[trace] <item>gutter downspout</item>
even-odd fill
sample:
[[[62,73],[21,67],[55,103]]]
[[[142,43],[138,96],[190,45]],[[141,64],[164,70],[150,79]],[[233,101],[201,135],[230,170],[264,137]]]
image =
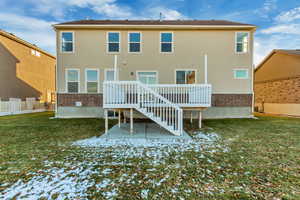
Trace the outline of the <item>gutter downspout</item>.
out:
[[[117,81],[118,79],[117,63],[117,55],[114,55],[114,81]]]

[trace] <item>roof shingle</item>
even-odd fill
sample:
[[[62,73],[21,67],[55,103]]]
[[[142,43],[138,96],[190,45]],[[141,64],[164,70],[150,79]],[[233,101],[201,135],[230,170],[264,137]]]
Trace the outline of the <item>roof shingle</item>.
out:
[[[255,27],[254,25],[236,22],[223,20],[79,20],[77,21],[72,21],[61,23],[55,25],[172,25],[201,26],[251,26]]]

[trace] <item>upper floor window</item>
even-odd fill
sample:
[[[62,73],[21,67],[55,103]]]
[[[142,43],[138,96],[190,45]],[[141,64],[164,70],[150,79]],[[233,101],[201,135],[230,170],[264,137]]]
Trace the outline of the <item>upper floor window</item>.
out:
[[[78,93],[79,91],[79,69],[67,69],[66,72],[66,81],[67,85],[66,83],[67,91],[69,93]]]
[[[97,69],[86,69],[86,92],[89,93],[96,93],[98,92],[99,78],[99,70]]]
[[[176,70],[176,84],[195,84],[196,80],[196,71],[194,70]]]
[[[157,84],[157,72],[149,72],[151,71],[147,72],[146,71],[144,72],[137,72],[137,80],[138,80],[143,83],[146,84]]]
[[[239,53],[247,53],[248,51],[249,35],[249,33],[247,32],[237,32],[236,35],[236,52]]]
[[[248,69],[234,69],[234,78],[237,79],[248,79]]]
[[[73,32],[62,32],[61,35],[61,51],[64,52],[73,52],[74,48],[73,43],[74,45],[74,37]]]
[[[128,35],[129,48],[129,52],[134,53],[142,52],[141,51],[141,33],[137,32],[130,32]]]
[[[173,33],[167,32],[162,32],[164,33],[160,33],[160,52],[166,53],[170,52],[169,53],[173,52]]]
[[[41,53],[40,52],[33,49],[31,49],[31,55],[36,55],[34,56],[40,57],[41,55]]]
[[[108,44],[108,52],[120,52],[120,33],[118,32],[108,32],[108,36],[107,40]]]

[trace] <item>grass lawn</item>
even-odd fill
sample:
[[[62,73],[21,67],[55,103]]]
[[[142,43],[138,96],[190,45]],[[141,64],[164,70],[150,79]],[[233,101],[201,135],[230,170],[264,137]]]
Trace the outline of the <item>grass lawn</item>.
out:
[[[164,148],[112,147],[88,148],[72,145],[72,142],[102,134],[104,129],[104,121],[100,119],[49,119],[54,113],[46,112],[14,116],[0,117],[0,199],[21,197],[32,199],[65,199],[190,199],[300,199],[300,119],[272,117],[260,117],[256,119],[240,119],[204,120],[204,127],[201,131],[206,134],[216,133],[219,137],[208,145],[202,144],[200,150],[193,143],[193,148],[177,149],[181,147]],[[199,131],[192,128],[197,126],[196,120],[192,126],[187,122],[185,126],[193,138],[198,142],[197,135]],[[117,121],[111,120],[108,125],[112,126]]]

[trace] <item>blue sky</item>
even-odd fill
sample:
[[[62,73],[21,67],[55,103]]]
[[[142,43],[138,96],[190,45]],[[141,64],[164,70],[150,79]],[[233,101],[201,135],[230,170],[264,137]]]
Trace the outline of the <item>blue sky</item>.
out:
[[[161,11],[164,19],[222,19],[243,22],[257,25],[258,27],[255,37],[255,53],[254,60],[257,65],[273,48],[296,49],[300,49],[300,0],[254,0],[250,1],[242,0],[140,0],[136,1],[126,0],[19,0],[13,4],[11,0],[0,0],[0,28],[13,33],[26,40],[37,45],[53,54],[55,53],[55,35],[50,25],[56,23],[67,21],[90,18],[91,19],[158,19]]]

